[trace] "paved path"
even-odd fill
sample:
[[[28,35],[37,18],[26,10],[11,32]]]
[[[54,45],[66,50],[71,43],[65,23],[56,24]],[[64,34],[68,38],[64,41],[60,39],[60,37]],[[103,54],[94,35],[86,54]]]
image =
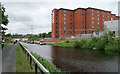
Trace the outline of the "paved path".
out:
[[[15,72],[16,58],[16,49],[17,45],[12,45],[12,44],[8,46],[4,48],[3,47],[2,56],[2,72]]]
[[[0,74],[2,73],[2,51],[0,47]]]

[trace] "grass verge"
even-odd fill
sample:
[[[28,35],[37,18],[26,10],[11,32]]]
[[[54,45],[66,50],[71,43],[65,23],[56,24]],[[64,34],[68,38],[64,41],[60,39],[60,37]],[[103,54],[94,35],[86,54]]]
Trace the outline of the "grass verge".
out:
[[[17,47],[16,60],[16,72],[32,72],[32,70],[31,70],[29,62],[27,56],[22,50],[21,46],[18,44],[17,43]]]
[[[7,46],[11,43],[9,42],[5,42],[4,45],[5,48]]]
[[[45,59],[35,53],[31,52],[32,55],[45,67],[48,71],[52,73],[53,72],[60,72],[62,71],[53,64],[49,62]]]

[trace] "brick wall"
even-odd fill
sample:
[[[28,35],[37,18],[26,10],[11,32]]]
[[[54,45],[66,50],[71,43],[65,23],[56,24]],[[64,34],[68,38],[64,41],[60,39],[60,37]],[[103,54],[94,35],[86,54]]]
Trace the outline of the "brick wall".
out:
[[[44,39],[44,42],[58,42],[62,39]]]

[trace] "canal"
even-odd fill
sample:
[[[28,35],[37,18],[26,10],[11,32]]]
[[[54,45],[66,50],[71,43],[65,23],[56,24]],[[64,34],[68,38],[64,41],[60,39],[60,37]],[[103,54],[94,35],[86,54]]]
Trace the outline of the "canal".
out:
[[[57,46],[43,45],[31,44],[23,43],[27,48],[28,46],[29,51],[32,51],[36,53],[47,60],[55,65],[63,71],[70,72],[118,72],[118,56],[116,56],[110,55],[103,51],[90,50],[86,49],[79,49],[75,48],[61,47]]]

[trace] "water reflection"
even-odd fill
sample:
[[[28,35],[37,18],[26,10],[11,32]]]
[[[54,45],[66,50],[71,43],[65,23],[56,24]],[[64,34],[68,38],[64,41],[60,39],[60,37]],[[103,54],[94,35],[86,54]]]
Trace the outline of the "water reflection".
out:
[[[52,46],[52,59],[53,57],[52,61],[54,65],[55,64],[59,69],[60,67],[63,71],[76,72],[118,72],[118,57],[116,56],[110,56],[105,53],[106,52],[100,51],[102,52],[98,51],[94,51],[83,49],[68,48],[62,47]]]
[[[36,52],[36,53],[44,58],[50,62],[51,62],[56,65],[56,66],[64,71],[71,72],[118,72],[118,56],[109,55],[108,53],[101,51],[99,51],[84,49],[69,48],[63,47],[53,46],[47,45],[43,46],[32,44],[33,45],[24,43],[23,44],[27,46],[30,52],[31,51]]]

